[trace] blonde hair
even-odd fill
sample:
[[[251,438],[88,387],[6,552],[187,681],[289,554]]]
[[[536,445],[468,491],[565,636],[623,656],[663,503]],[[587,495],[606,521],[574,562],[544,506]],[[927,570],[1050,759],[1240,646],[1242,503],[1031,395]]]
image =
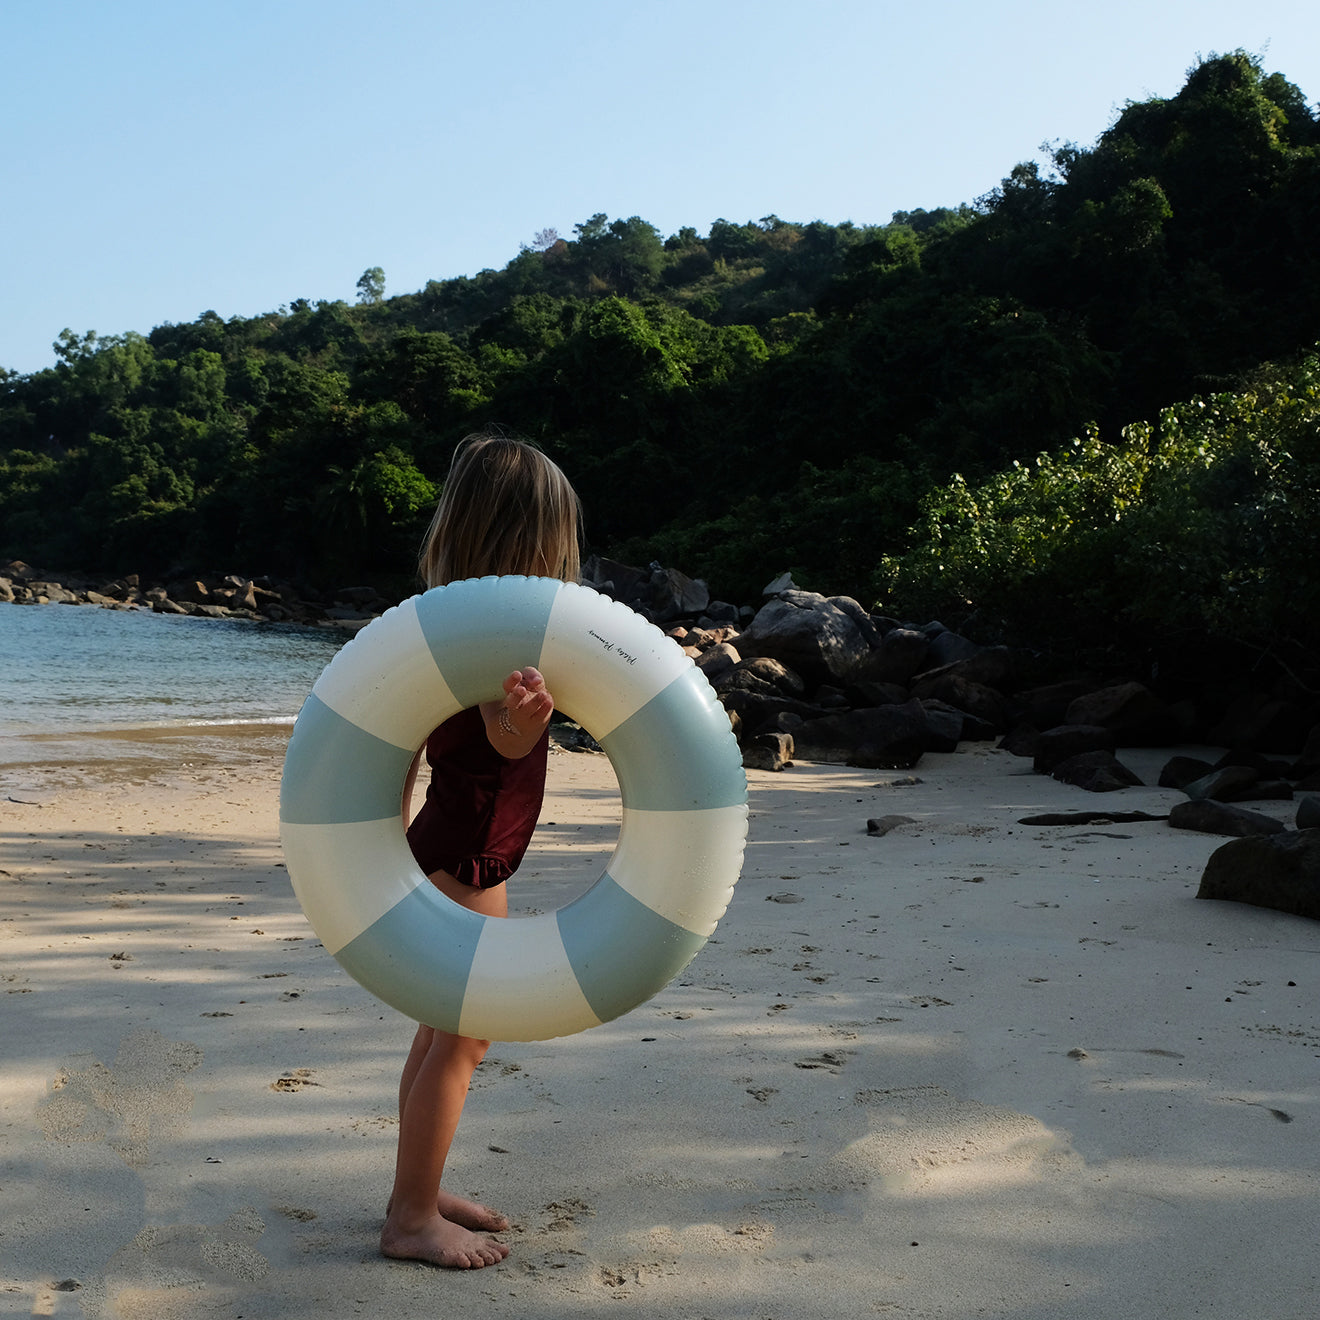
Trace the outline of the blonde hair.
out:
[[[465,437],[454,454],[439,504],[426,534],[419,559],[419,573],[429,588],[464,579],[492,575],[547,576],[575,582],[580,574],[579,536],[582,510],[577,495],[559,467],[540,450],[525,442],[484,432]]]

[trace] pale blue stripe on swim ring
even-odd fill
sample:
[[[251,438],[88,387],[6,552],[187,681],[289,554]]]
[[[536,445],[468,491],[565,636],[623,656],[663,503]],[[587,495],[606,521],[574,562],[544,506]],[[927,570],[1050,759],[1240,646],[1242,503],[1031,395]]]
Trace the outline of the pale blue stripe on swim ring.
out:
[[[586,1000],[601,1022],[611,1021],[658,993],[695,955],[706,939],[670,922],[631,896],[606,872],[588,892],[556,913],[557,922],[568,960]]]
[[[374,736],[345,719],[314,695],[308,695],[289,741],[280,793],[280,819],[295,824],[334,824],[400,817],[402,788],[413,753]]]
[[[746,802],[746,777],[727,713],[716,700],[704,674],[693,665],[600,741],[616,771],[623,807],[657,811],[686,811],[740,805]]]
[[[457,1035],[463,1000],[477,946],[486,917],[456,904],[428,884],[417,888],[334,955],[342,967],[372,994],[417,1022]]]
[[[445,681],[464,709],[499,697],[501,680],[516,668],[538,665],[554,599],[564,584],[557,579],[506,577],[465,580],[430,590],[417,598],[417,614],[424,636]]]

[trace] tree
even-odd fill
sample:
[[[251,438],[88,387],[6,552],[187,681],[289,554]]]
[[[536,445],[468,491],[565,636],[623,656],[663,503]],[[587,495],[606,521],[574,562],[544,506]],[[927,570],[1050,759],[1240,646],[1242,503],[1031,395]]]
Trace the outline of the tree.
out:
[[[385,275],[383,270],[379,265],[366,269],[357,282],[358,301],[363,304],[375,304],[383,300],[385,289]]]

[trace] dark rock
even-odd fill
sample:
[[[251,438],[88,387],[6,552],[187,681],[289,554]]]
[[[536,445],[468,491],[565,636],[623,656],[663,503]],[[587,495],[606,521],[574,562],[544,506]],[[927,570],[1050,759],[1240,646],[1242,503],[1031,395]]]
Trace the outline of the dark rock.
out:
[[[739,638],[739,650],[745,657],[764,656],[776,659],[798,672],[809,685],[847,682],[880,640],[877,628],[857,602],[846,597],[827,598],[815,593],[789,590],[782,593],[762,607]]]
[[[1126,682],[1087,693],[1076,698],[1069,704],[1065,716],[1065,724],[1098,726],[1109,729],[1114,733],[1118,746],[1157,746],[1167,744],[1177,736],[1178,729],[1166,706],[1140,683]]]
[[[658,563],[652,563],[647,589],[652,615],[657,623],[665,623],[677,618],[694,616],[706,610],[711,598],[705,581],[690,578],[675,569],[662,568]]]
[[[743,749],[743,767],[773,771],[780,771],[791,765],[795,753],[793,736],[785,732],[757,734]]]
[[[206,603],[210,597],[209,589],[203,581],[195,578],[175,579],[166,584],[166,591],[169,598],[179,603]]]
[[[930,649],[930,640],[923,632],[900,627],[889,631],[882,637],[878,646],[860,657],[852,670],[851,677],[854,684],[907,684],[917,672],[926,667]]]
[[[1038,773],[1050,773],[1056,764],[1079,754],[1097,751],[1114,752],[1117,746],[1113,731],[1095,726],[1062,725],[1042,731],[1039,736],[1033,763],[1034,770]]]
[[[1158,786],[1184,790],[1190,784],[1212,773],[1213,767],[1209,762],[1188,756],[1178,755],[1166,762],[1160,773],[1158,780]]]
[[[1079,679],[1045,685],[1017,692],[1015,698],[1023,721],[1043,731],[1065,723],[1065,717],[1069,706],[1078,697],[1094,689],[1095,683]]]
[[[1282,832],[1274,836],[1236,839],[1222,846],[1211,855],[1202,877],[1197,897],[1241,902],[1320,920],[1320,829]]]
[[[984,650],[982,646],[956,633],[945,629],[932,636],[928,658],[931,668],[937,668],[968,660],[978,655]]]
[[[1140,778],[1113,755],[1112,751],[1101,749],[1077,754],[1055,764],[1050,772],[1052,778],[1092,792],[1109,792],[1143,784]]]
[[[753,738],[758,733],[771,731],[771,723],[782,713],[793,713],[805,720],[815,720],[822,714],[815,706],[794,699],[750,692],[739,689],[731,689],[720,693],[720,700],[727,710],[739,716],[743,741]]]
[[[166,614],[187,615],[189,611],[183,606],[161,595],[161,597],[152,601],[153,612]]]
[[[1141,811],[1080,811],[1057,813],[1044,813],[1017,819],[1019,824],[1038,826],[1064,825],[1071,826],[1094,824],[1129,823],[1165,821],[1169,816],[1152,814]]]
[[[975,742],[992,741],[999,736],[1000,729],[996,726],[990,724],[971,713],[963,712],[964,716],[962,732],[962,740]]]
[[[1193,799],[1208,798],[1224,802],[1246,800],[1259,782],[1259,776],[1253,768],[1246,766],[1226,766],[1183,786],[1183,791]]]
[[[1265,780],[1261,779],[1249,792],[1234,800],[1241,801],[1291,801],[1295,795],[1293,787],[1289,782],[1280,779],[1272,780]]]
[[[999,748],[1019,757],[1035,757],[1039,749],[1041,733],[1034,725],[1024,724],[1011,729],[997,744]]]
[[[1285,828],[1282,822],[1259,813],[1209,799],[1198,799],[1178,804],[1170,810],[1169,825],[1174,828],[1227,836],[1240,837],[1277,833]]]
[[[1289,777],[1290,763],[1282,759],[1265,755],[1251,749],[1233,748],[1224,753],[1212,768],[1218,770],[1233,766],[1245,766],[1254,770],[1261,779]]]
[[[969,657],[937,667],[931,667],[915,676],[914,681],[922,683],[945,677],[955,677],[969,683],[991,688],[1001,693],[1016,690],[1032,663],[1027,652],[1002,646],[995,646],[982,649]]]
[[[848,684],[845,689],[851,706],[860,707],[901,704],[909,699],[908,689],[898,683],[882,683],[863,680]]]
[[[1301,799],[1298,804],[1295,823],[1298,830],[1320,828],[1320,798],[1308,796]]]
[[[914,819],[900,815],[887,815],[880,818],[872,818],[867,820],[867,835],[873,837],[882,837],[901,825],[915,823]]]
[[[949,705],[974,716],[997,733],[1008,727],[1008,705],[1002,694],[994,689],[966,678],[955,672],[944,671],[937,676],[918,679],[911,688],[911,695],[919,699],[938,699]]]
[[[963,713],[941,702],[929,700],[919,702],[925,714],[927,730],[926,751],[950,753],[956,751],[962,738],[965,719]]]
[[[870,768],[909,768],[915,765],[927,749],[930,734],[927,713],[917,700],[899,705],[891,705],[806,720],[795,732],[795,759],[802,760],[856,765]]]

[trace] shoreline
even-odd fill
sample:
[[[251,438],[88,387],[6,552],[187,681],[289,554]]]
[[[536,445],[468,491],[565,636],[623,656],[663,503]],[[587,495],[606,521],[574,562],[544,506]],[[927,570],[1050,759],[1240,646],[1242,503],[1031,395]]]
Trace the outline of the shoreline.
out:
[[[359,989],[320,947],[294,901],[278,852],[278,747],[239,737],[231,758],[184,766],[170,738],[137,744],[177,757],[136,781],[83,766],[86,782],[57,784],[41,806],[0,802],[0,924],[6,1047],[0,1102],[8,1165],[0,1286],[24,1314],[166,1320],[235,1314],[280,1320],[480,1306],[499,1320],[567,1320],[616,1313],[620,1302],[669,1318],[904,1314],[955,1320],[1198,1316],[1275,1320],[1309,1315],[1317,1282],[1309,1231],[1320,1202],[1320,1025],[1320,928],[1301,917],[1192,898],[1206,858],[1223,840],[1151,823],[1024,827],[1030,813],[1097,808],[1095,796],[1028,772],[1031,764],[982,743],[925,758],[909,773],[814,765],[748,774],[752,817],[744,872],[725,920],[691,966],[646,1006],[579,1037],[494,1047],[477,1075],[451,1160],[450,1185],[503,1207],[514,1221],[505,1265],[463,1275],[380,1258],[374,1248],[393,1155],[395,1085],[412,1026]],[[511,895],[549,909],[595,877],[617,834],[617,785],[602,754],[552,755],[546,811]],[[1105,796],[1103,807],[1160,811],[1180,795],[1149,787]],[[1144,778],[1177,748],[1124,751]],[[868,838],[865,820],[892,813],[910,822]]]

